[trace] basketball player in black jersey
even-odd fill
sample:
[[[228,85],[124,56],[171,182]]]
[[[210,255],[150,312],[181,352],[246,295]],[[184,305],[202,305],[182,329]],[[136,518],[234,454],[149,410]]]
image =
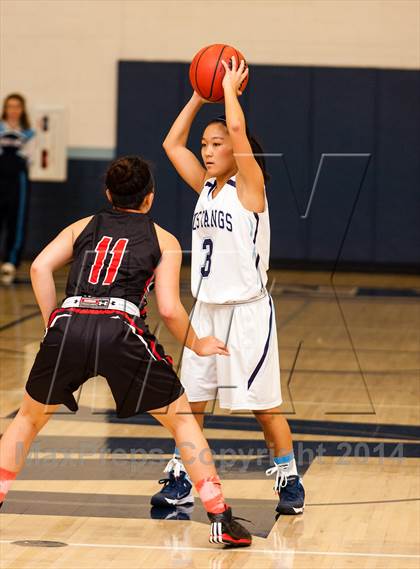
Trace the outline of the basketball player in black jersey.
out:
[[[73,394],[88,379],[99,374],[106,378],[113,395],[118,417],[128,417],[140,412],[149,412],[170,431],[182,453],[182,459],[206,509],[211,523],[210,542],[227,544],[236,547],[250,545],[252,538],[248,531],[236,521],[224,500],[219,479],[206,440],[193,415],[181,385],[163,348],[149,330],[145,320],[146,295],[154,282],[158,309],[162,319],[169,330],[177,339],[201,356],[217,354],[228,358],[228,351],[224,343],[213,337],[197,338],[179,297],[179,276],[182,256],[180,246],[175,237],[154,223],[148,215],[154,196],[153,180],[147,163],[138,157],[124,157],[113,162],[106,175],[107,195],[112,207],[92,216],[79,220],[65,229],[40,253],[31,266],[32,285],[46,326],[46,332],[29,377],[20,410],[3,435],[0,444],[0,503],[4,499],[14,479],[22,468],[32,442],[61,403],[74,412],[78,407]],[[53,272],[72,261],[66,289],[66,299],[58,309]]]

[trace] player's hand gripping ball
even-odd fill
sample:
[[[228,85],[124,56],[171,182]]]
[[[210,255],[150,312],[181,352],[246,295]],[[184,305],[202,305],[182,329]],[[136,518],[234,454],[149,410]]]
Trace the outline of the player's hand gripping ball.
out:
[[[233,66],[236,61],[236,74],[239,73],[241,61],[244,61],[242,73],[242,78],[238,87],[239,94],[243,92],[247,85],[249,76],[248,73],[244,73],[247,69],[247,65],[243,54],[238,50],[231,46],[222,44],[212,44],[201,49],[194,57],[190,66],[189,73],[190,82],[194,90],[203,98],[212,102],[221,102],[224,97],[223,81],[225,76],[225,68],[223,62],[234,72],[234,68],[232,68],[232,57],[234,57]]]

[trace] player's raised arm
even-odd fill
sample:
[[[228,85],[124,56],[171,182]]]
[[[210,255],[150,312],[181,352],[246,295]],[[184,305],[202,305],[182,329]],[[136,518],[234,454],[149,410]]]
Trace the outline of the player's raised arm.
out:
[[[163,147],[168,157],[179,174],[188,185],[198,193],[200,193],[203,187],[206,175],[206,171],[197,158],[187,147],[187,143],[190,130],[193,120],[202,106],[206,102],[195,91],[191,98],[185,106],[173,124],[163,143]]]
[[[246,130],[246,120],[237,96],[241,94],[240,87],[247,76],[248,72],[243,59],[237,66],[236,59],[233,55],[231,69],[224,60],[222,63],[225,69],[225,76],[223,80],[223,84],[225,103],[226,123],[232,143],[235,159],[238,169],[238,196],[245,208],[255,212],[263,212],[265,208],[265,201],[264,178],[262,171],[254,156]]]
[[[155,225],[162,252],[162,257],[158,266],[155,271],[155,290],[158,309],[162,319],[168,329],[179,342],[184,344],[198,355],[204,356],[213,354],[228,355],[229,353],[223,342],[214,337],[198,338],[189,321],[187,313],[181,302],[179,292],[179,283],[182,254],[180,245],[176,238],[161,228]]]

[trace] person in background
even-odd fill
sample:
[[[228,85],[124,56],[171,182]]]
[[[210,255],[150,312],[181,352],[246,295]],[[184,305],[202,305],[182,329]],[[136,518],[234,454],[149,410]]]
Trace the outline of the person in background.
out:
[[[24,243],[29,191],[28,174],[28,168],[33,150],[33,144],[35,132],[30,125],[24,97],[16,92],[5,97],[0,124],[0,232],[5,231],[5,249],[2,263],[0,267],[0,283],[7,285],[13,283],[21,258],[21,254]]]

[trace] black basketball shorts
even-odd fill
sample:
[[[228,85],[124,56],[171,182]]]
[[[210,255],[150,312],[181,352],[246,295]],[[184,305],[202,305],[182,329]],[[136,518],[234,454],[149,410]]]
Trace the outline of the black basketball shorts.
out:
[[[143,319],[133,317],[122,311],[76,308],[58,308],[51,314],[48,328],[37,355],[26,385],[27,393],[37,401],[47,405],[64,404],[72,411],[77,411],[78,407],[73,394],[89,378],[100,375],[106,378],[116,404],[117,415],[121,418],[132,416],[139,413],[165,407],[180,397],[184,390],[172,366],[171,358],[165,355],[163,348],[149,330]]]

